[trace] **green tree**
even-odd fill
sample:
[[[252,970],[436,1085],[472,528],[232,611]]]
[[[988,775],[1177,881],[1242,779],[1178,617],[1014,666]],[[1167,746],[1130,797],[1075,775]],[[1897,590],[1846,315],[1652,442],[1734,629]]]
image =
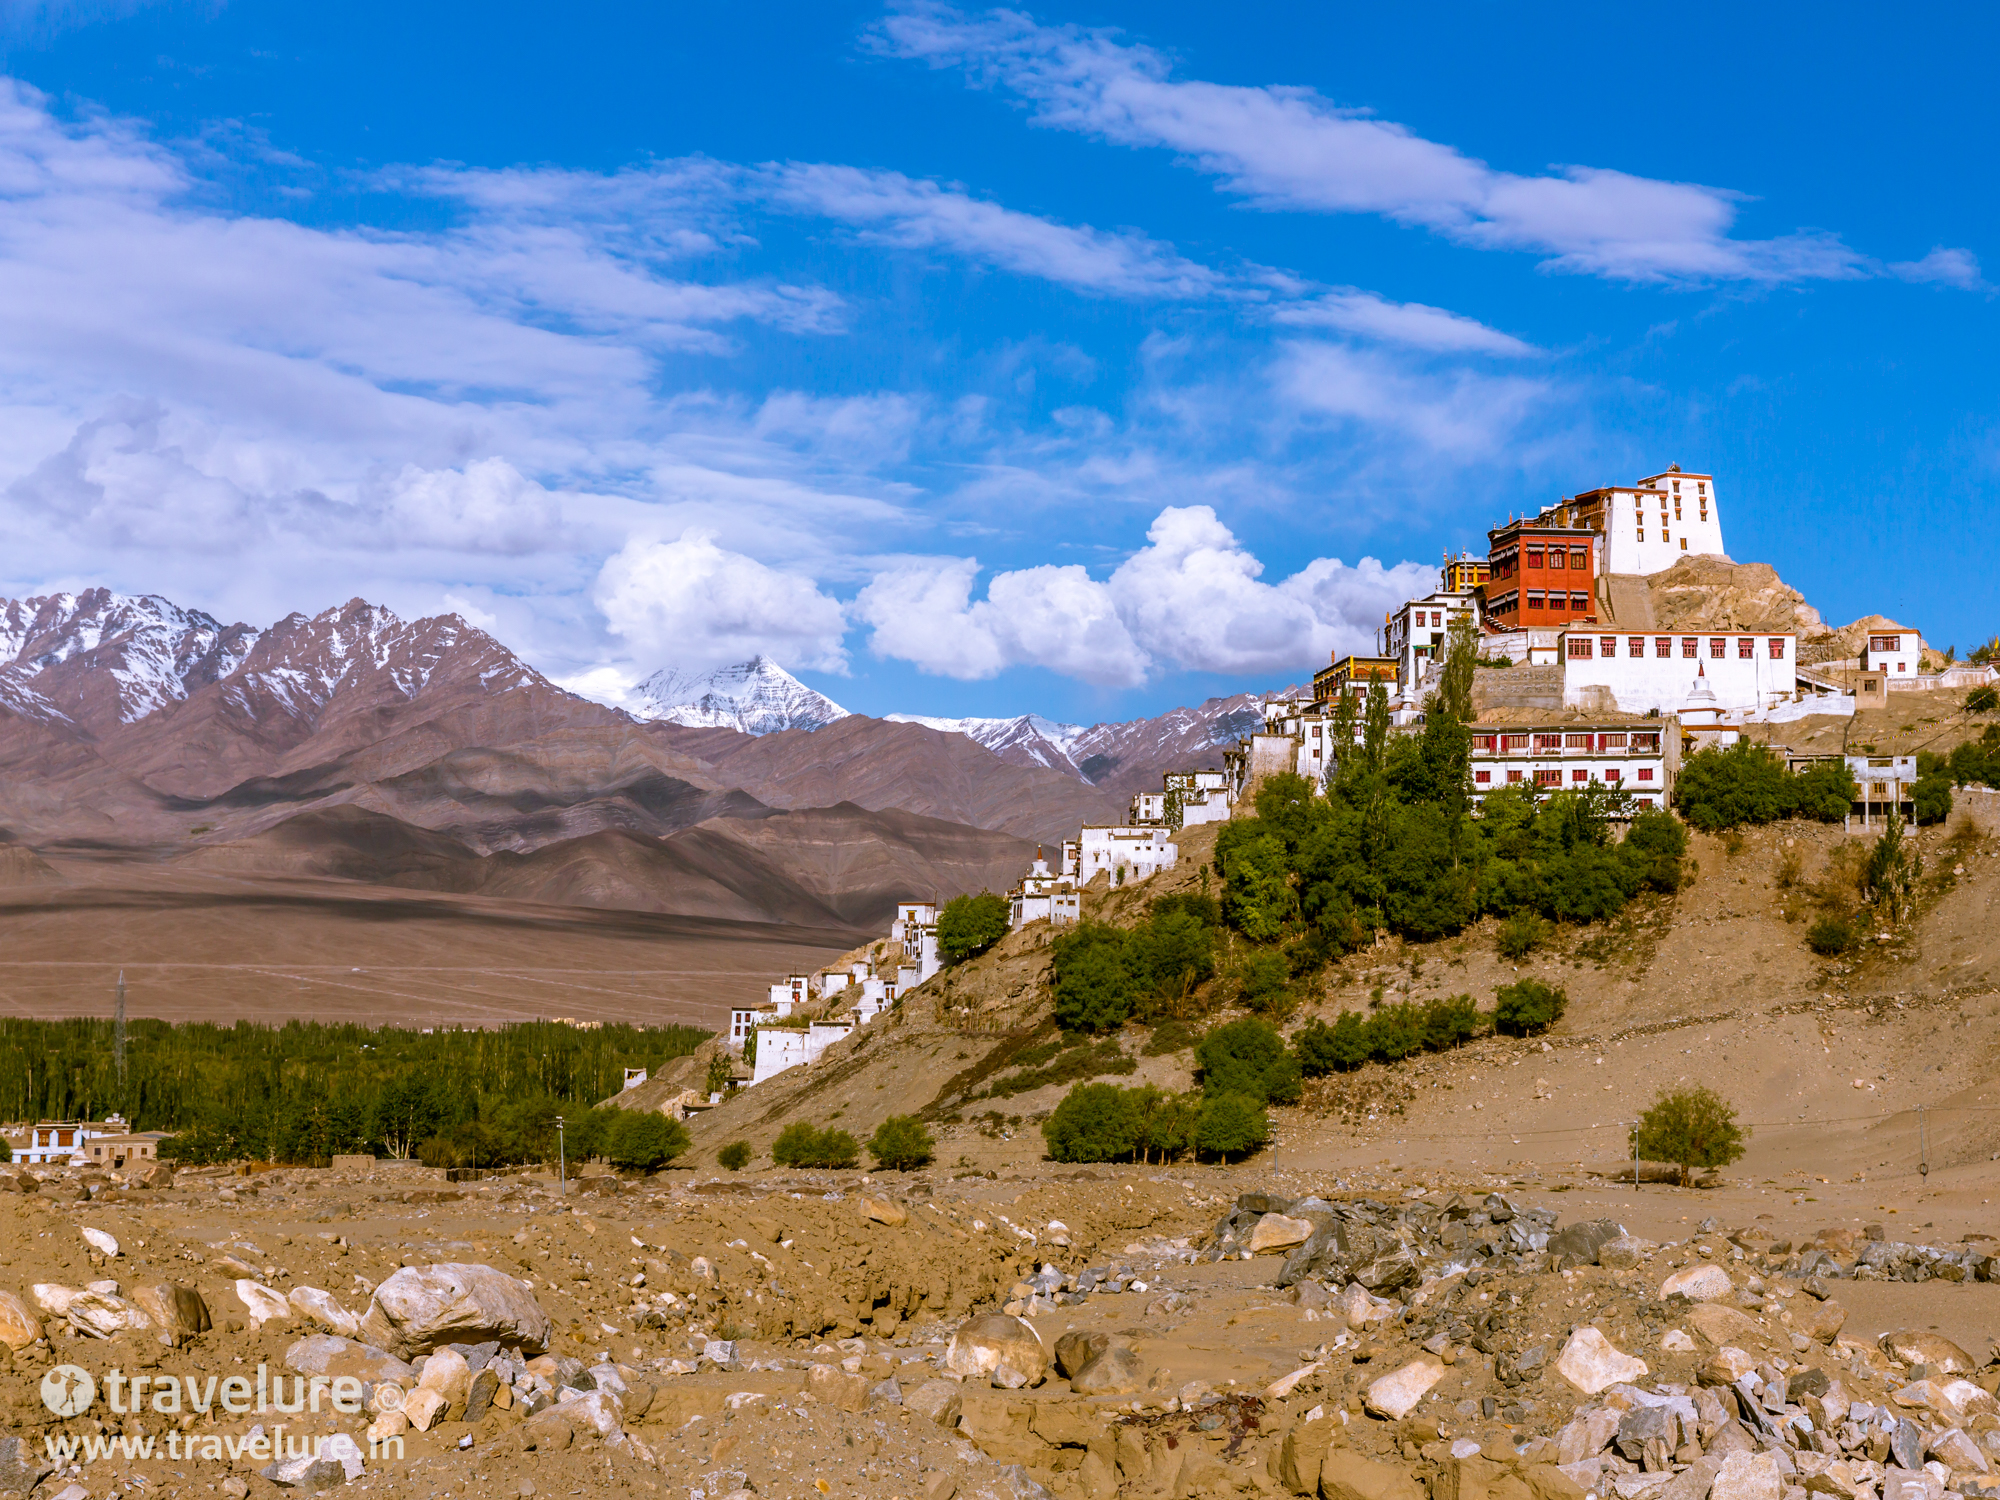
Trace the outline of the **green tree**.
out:
[[[1357,1011],[1343,1011],[1331,1026],[1316,1018],[1300,1028],[1294,1039],[1294,1050],[1304,1077],[1318,1077],[1334,1071],[1352,1071],[1370,1058],[1371,1046],[1368,1024]]]
[[[1260,819],[1243,819],[1225,824],[1217,842],[1217,862],[1224,881],[1223,910],[1228,923],[1256,943],[1276,942],[1296,913],[1298,901],[1292,878],[1291,862],[1284,841]]]
[[[1291,969],[1283,954],[1269,949],[1251,949],[1237,963],[1237,981],[1241,1002],[1248,1008],[1260,1014],[1283,1010]]]
[[[1061,1162],[1105,1162],[1131,1159],[1138,1145],[1140,1122],[1134,1092],[1111,1084],[1084,1083],[1072,1088],[1041,1127],[1051,1159]]]
[[[1512,914],[1500,923],[1495,944],[1502,955],[1511,960],[1517,960],[1525,956],[1545,938],[1545,929],[1540,919],[1530,912],[1523,911]]]
[[[1213,937],[1209,926],[1182,905],[1163,909],[1157,902],[1147,920],[1132,931],[1126,943],[1127,963],[1135,982],[1140,982],[1176,1014],[1183,1013],[1194,989],[1213,975],[1215,966]]]
[[[1084,922],[1056,938],[1053,947],[1053,978],[1055,1019],[1065,1031],[1094,1033],[1114,1029],[1132,1014],[1136,985],[1127,956],[1128,937],[1123,930],[1099,922]]]
[[[650,1111],[623,1110],[607,1132],[603,1153],[615,1167],[653,1172],[687,1150],[691,1142],[686,1126],[662,1113]]]
[[[1531,1036],[1545,1031],[1560,1019],[1566,1008],[1567,999],[1564,989],[1549,986],[1533,979],[1524,979],[1497,990],[1494,1017],[1494,1028],[1506,1036]]]
[[[1192,1148],[1198,1106],[1198,1099],[1147,1085],[1123,1090],[1132,1113],[1134,1149],[1141,1163],[1168,1162]]]
[[[1194,1126],[1194,1144],[1200,1153],[1225,1160],[1236,1159],[1260,1149],[1269,1138],[1269,1119],[1257,1099],[1233,1091],[1207,1095],[1204,1099]]]
[[[1964,703],[1965,710],[1970,713],[1992,713],[2000,710],[2000,690],[1989,684],[1976,687],[1968,693]]]
[[[940,955],[947,964],[958,964],[991,948],[1008,930],[1010,909],[1006,899],[987,890],[974,895],[960,895],[947,902],[939,916],[937,937]]]
[[[1927,826],[1942,822],[1949,817],[1953,804],[1951,778],[1946,774],[1935,773],[1919,777],[1913,787],[1913,809],[1916,823]]]
[[[1194,1049],[1205,1093],[1239,1093],[1259,1103],[1294,1103],[1300,1094],[1299,1062],[1286,1048],[1282,1036],[1269,1024],[1256,1018],[1246,1018],[1213,1028]]]
[[[810,1169],[844,1169],[854,1167],[858,1161],[860,1146],[851,1134],[833,1127],[817,1128],[807,1122],[796,1121],[784,1127],[774,1143],[772,1153],[776,1165]]]
[[[914,1115],[889,1116],[879,1125],[868,1143],[868,1149],[880,1169],[911,1171],[929,1164],[934,1158],[935,1151],[933,1137]]]
[[[752,1159],[752,1149],[747,1141],[739,1140],[727,1144],[719,1150],[717,1159],[719,1164],[732,1173],[742,1170]]]
[[[1380,679],[1373,679],[1368,685],[1364,705],[1361,761],[1364,772],[1371,776],[1380,776],[1385,768],[1385,752],[1391,725],[1388,697],[1385,685]]]
[[[1793,803],[1785,765],[1768,747],[1743,740],[1728,747],[1700,749],[1684,761],[1672,795],[1676,806],[1691,825],[1710,832],[1752,824],[1767,823],[1785,815]]]
[[[1844,759],[1828,759],[1811,763],[1794,775],[1789,790],[1791,799],[1789,810],[1793,815],[1823,822],[1840,822],[1846,818],[1858,794],[1856,781]]]
[[[730,1061],[726,1055],[719,1050],[710,1058],[706,1071],[705,1080],[705,1092],[712,1096],[726,1091],[731,1084],[733,1075]]]
[[[1636,1154],[1643,1159],[1673,1163],[1680,1169],[1681,1185],[1690,1186],[1695,1171],[1717,1168],[1735,1162],[1743,1155],[1749,1130],[1736,1124],[1736,1110],[1712,1090],[1700,1085],[1663,1092],[1641,1117],[1631,1135]]]

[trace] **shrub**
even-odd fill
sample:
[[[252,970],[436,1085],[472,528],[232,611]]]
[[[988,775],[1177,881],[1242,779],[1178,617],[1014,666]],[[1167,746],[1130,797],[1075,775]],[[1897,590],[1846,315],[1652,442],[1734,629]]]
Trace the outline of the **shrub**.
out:
[[[1240,999],[1246,1007],[1260,1014],[1282,1009],[1290,976],[1290,966],[1284,954],[1271,949],[1253,949],[1244,955],[1237,968]]]
[[[732,1173],[742,1170],[752,1160],[752,1149],[747,1141],[739,1140],[727,1144],[718,1151],[718,1164]]]
[[[1382,1006],[1366,1022],[1365,1033],[1371,1059],[1383,1062],[1399,1061],[1424,1049],[1425,1029],[1421,1007],[1399,1002]]]
[[[1126,1096],[1135,1126],[1134,1147],[1141,1162],[1168,1161],[1191,1148],[1194,1142],[1199,1106],[1196,1096],[1178,1094],[1149,1085],[1120,1090]]]
[[[1481,1035],[1486,1030],[1487,1020],[1466,993],[1457,996],[1436,998],[1426,1003],[1421,1012],[1425,1049],[1432,1051],[1444,1051],[1465,1043]]]
[[[1194,989],[1214,974],[1214,942],[1211,928],[1196,915],[1180,907],[1154,910],[1148,920],[1130,932],[1126,942],[1126,963],[1136,986],[1173,1005],[1184,1005]]]
[[[1697,1086],[1663,1092],[1640,1119],[1631,1136],[1637,1155],[1648,1160],[1670,1162],[1679,1167],[1682,1186],[1690,1185],[1694,1171],[1728,1165],[1742,1157],[1748,1130],[1736,1124],[1736,1109],[1709,1088]]]
[[[880,1169],[910,1171],[929,1164],[934,1158],[934,1142],[932,1136],[916,1117],[907,1115],[890,1116],[880,1124],[869,1141],[867,1148]]]
[[[0,1163],[10,1163],[13,1159],[11,1146],[4,1138],[0,1138]],[[165,1154],[162,1149],[161,1155]]]
[[[1560,988],[1553,988],[1533,979],[1525,979],[1497,990],[1494,1017],[1495,1029],[1507,1036],[1531,1036],[1546,1030],[1561,1018],[1566,1008],[1566,992]]]
[[[1945,821],[1949,816],[1954,802],[1949,775],[1939,773],[1920,776],[1913,787],[1914,820],[1921,825],[1932,825]]]
[[[1828,915],[1814,922],[1807,930],[1806,941],[1814,953],[1824,957],[1839,956],[1852,950],[1860,939],[1852,922],[1842,916]]]
[[[1665,809],[1640,809],[1632,819],[1625,838],[1618,846],[1619,857],[1641,883],[1665,894],[1673,894],[1682,883],[1687,842],[1686,829],[1679,819]],[[1845,815],[1844,803],[1835,817]]]
[[[806,1122],[796,1120],[781,1132],[772,1148],[773,1161],[778,1165],[802,1168],[836,1169],[853,1167],[858,1161],[859,1145],[848,1132],[831,1127],[819,1129]]]
[[[1130,1016],[1133,1006],[1135,985],[1126,954],[1127,936],[1122,930],[1101,923],[1087,922],[1057,938],[1053,946],[1055,1018],[1065,1031],[1098,1032],[1118,1027]]]
[[[652,1172],[687,1150],[691,1142],[686,1126],[661,1113],[626,1110],[608,1131],[603,1153],[614,1166]]]
[[[1155,918],[1174,913],[1181,913],[1192,917],[1206,928],[1218,928],[1221,924],[1220,903],[1213,897],[1205,893],[1177,892],[1156,898],[1149,909]]]
[[[1517,960],[1527,955],[1544,939],[1546,931],[1541,920],[1531,912],[1515,912],[1499,924],[1497,946],[1500,953],[1509,960]]]
[[[705,1092],[711,1095],[726,1092],[732,1081],[732,1067],[728,1057],[719,1051],[710,1058],[705,1077]]]
[[[1699,750],[1684,762],[1674,793],[1674,802],[1691,825],[1712,833],[1795,815],[1833,822],[1847,815],[1856,787],[1844,760],[1821,761],[1794,775],[1771,749],[1746,740],[1724,749]]]
[[[1333,1071],[1351,1071],[1370,1058],[1370,1045],[1367,1024],[1358,1012],[1344,1011],[1331,1026],[1317,1019],[1307,1023],[1295,1036],[1294,1047],[1302,1073],[1308,1077],[1317,1077]]]
[[[1128,1159],[1136,1149],[1140,1125],[1134,1092],[1111,1084],[1089,1083],[1072,1088],[1041,1127],[1051,1158],[1060,1162],[1096,1162]]]
[[[1200,1040],[1200,1033],[1183,1021],[1170,1019],[1162,1022],[1155,1028],[1142,1050],[1143,1056],[1155,1056],[1166,1055],[1191,1048]]]
[[[1964,703],[1966,711],[1972,713],[1989,713],[2000,711],[2000,691],[1991,685],[1983,685],[1973,689],[1968,693]]]
[[[1269,1137],[1269,1121],[1264,1110],[1255,1099],[1239,1093],[1223,1092],[1210,1095],[1204,1099],[1194,1125],[1193,1137],[1197,1152],[1227,1160],[1244,1156],[1262,1147]]]
[[[1286,1049],[1282,1036],[1263,1020],[1246,1018],[1212,1029],[1194,1049],[1205,1093],[1239,1093],[1259,1103],[1293,1103],[1300,1095],[1299,1061]]]
[[[948,964],[957,964],[988,950],[1007,933],[1011,914],[1008,901],[986,890],[976,895],[961,895],[947,902],[939,916],[937,938],[940,957]]]

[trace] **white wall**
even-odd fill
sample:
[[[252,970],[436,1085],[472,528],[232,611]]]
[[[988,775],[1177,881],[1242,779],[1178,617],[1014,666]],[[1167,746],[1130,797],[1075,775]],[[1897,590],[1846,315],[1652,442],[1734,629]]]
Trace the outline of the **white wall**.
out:
[[[1564,704],[1571,707],[1601,708],[1600,695],[1593,689],[1608,689],[1619,711],[1627,713],[1679,713],[1696,686],[1698,669],[1724,712],[1764,709],[1796,695],[1796,638],[1788,634],[1650,632],[1641,637],[1644,655],[1636,658],[1630,653],[1631,633],[1612,635],[1616,651],[1608,660],[1601,652],[1606,631],[1564,631],[1560,649],[1564,674]],[[1586,659],[1570,655],[1572,642],[1588,639],[1593,653]],[[1663,638],[1669,642],[1669,656],[1659,657],[1657,643]],[[1688,640],[1695,641],[1695,656],[1684,655]],[[1740,642],[1751,641],[1749,657],[1740,653]],[[1713,641],[1722,640],[1722,656],[1713,655]],[[1773,640],[1783,643],[1773,658]]]
[[[1665,473],[1648,481],[1649,488],[1619,489],[1609,494],[1601,560],[1603,572],[1650,575],[1670,568],[1684,556],[1725,553],[1714,481],[1710,476]],[[1702,484],[1707,486],[1707,518],[1702,519]],[[1676,520],[1676,483],[1680,505]]]
[[[1886,671],[1892,684],[1900,679],[1905,682],[1914,681],[1919,672],[1922,648],[1922,637],[1916,630],[1884,630],[1870,633],[1859,659],[1861,671]],[[1895,649],[1875,650],[1871,642],[1884,639],[1895,641]]]
[[[1127,871],[1127,879],[1144,878],[1163,868],[1171,868],[1177,861],[1178,850],[1167,831],[1160,827],[1087,825],[1081,829],[1081,880],[1086,882],[1100,871],[1114,871],[1122,865]]]

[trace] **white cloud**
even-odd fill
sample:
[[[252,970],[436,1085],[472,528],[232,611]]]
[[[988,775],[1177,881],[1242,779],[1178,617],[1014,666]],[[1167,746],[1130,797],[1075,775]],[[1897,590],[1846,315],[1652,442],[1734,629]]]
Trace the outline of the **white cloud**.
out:
[[[396,529],[409,544],[455,550],[519,555],[556,543],[562,520],[558,501],[547,489],[522,475],[505,459],[493,457],[468,463],[461,469],[426,470],[408,464],[386,485],[385,507]]]
[[[842,606],[807,577],[777,571],[750,557],[718,547],[711,533],[689,530],[673,541],[633,539],[605,562],[592,593],[609,626],[641,660],[693,671],[741,661],[762,651],[789,669],[845,672],[848,663],[842,642],[846,627]]]
[[[1331,291],[1311,301],[1284,305],[1273,310],[1273,321],[1289,326],[1333,329],[1383,342],[1434,352],[1488,354],[1520,358],[1538,353],[1534,346],[1462,315],[1420,303],[1395,303],[1368,292],[1350,288]]]
[[[1195,298],[1216,294],[1225,287],[1224,278],[1136,231],[1110,233],[1018,212],[947,187],[894,172],[868,171],[847,166],[793,163],[767,169],[760,175],[773,201],[862,227],[882,242],[910,248],[941,248],[1021,274],[1038,277],[1081,290],[1121,296]]]
[[[1273,384],[1286,405],[1304,421],[1351,425],[1371,433],[1397,433],[1432,453],[1467,462],[1502,448],[1535,409],[1549,401],[1555,390],[1548,381],[1524,376],[1497,376],[1463,368],[1436,370],[1414,368],[1379,353],[1329,341],[1294,340],[1282,348],[1273,364]]]
[[[962,679],[983,679],[1015,665],[1037,666],[1099,685],[1133,686],[1167,669],[1255,675],[1323,665],[1336,650],[1370,650],[1381,613],[1436,584],[1436,570],[1410,562],[1388,568],[1371,558],[1352,568],[1334,559],[1319,559],[1276,585],[1261,582],[1263,564],[1243,548],[1210,506],[1164,508],[1149,529],[1147,543],[1100,583],[1078,565],[999,572],[990,580],[984,600],[971,597],[980,568],[974,559],[915,559],[880,573],[858,597],[852,613],[871,628],[870,649],[878,656],[910,662],[924,671]]]
[[[1596,167],[1567,165],[1537,176],[1500,171],[1449,146],[1295,86],[1245,87],[1175,79],[1167,59],[1146,46],[1120,43],[1107,31],[1045,26],[1016,11],[967,12],[921,3],[885,19],[876,32],[883,49],[939,67],[961,66],[981,85],[1006,89],[1031,104],[1036,122],[1129,146],[1171,149],[1258,207],[1332,213],[1370,213],[1433,230],[1467,244],[1540,253],[1551,267],[1631,281],[1791,281],[1864,275],[1865,261],[1833,237],[1808,232],[1759,242],[1730,236],[1741,194],[1697,184],[1662,181]]]
[[[1921,283],[1938,283],[1975,291],[1985,286],[1977,258],[1967,249],[1937,246],[1919,261],[1892,263],[1887,269],[1902,280]]]

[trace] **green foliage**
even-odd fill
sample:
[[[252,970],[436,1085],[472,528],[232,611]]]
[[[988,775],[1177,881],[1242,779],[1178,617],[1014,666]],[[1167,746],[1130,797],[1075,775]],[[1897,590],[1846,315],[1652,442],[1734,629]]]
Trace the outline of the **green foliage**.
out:
[[[1806,941],[1813,952],[1824,957],[1835,957],[1851,951],[1859,944],[1859,935],[1853,923],[1845,917],[1829,914],[1818,919],[1807,928]]]
[[[1097,1162],[1129,1159],[1136,1153],[1139,1128],[1138,1113],[1131,1095],[1136,1092],[1106,1083],[1077,1085],[1065,1096],[1041,1127],[1051,1157],[1058,1162]]]
[[[1066,1162],[1169,1161],[1195,1147],[1202,1103],[1194,1096],[1177,1094],[1148,1085],[1126,1088],[1108,1084],[1084,1084],[1072,1089],[1041,1127],[1052,1159]]]
[[[1156,1026],[1142,1050],[1143,1056],[1155,1056],[1166,1055],[1192,1048],[1200,1038],[1200,1033],[1195,1028],[1180,1020],[1169,1019]]]
[[[732,1081],[732,1068],[729,1058],[719,1051],[710,1058],[705,1077],[705,1092],[712,1095],[724,1092],[728,1089]]]
[[[1949,817],[1953,804],[1952,784],[1948,775],[1935,772],[1929,775],[1920,775],[1913,787],[1913,809],[1915,821],[1920,825],[1928,826],[1942,822]]]
[[[1205,1093],[1240,1093],[1259,1103],[1295,1103],[1300,1091],[1299,1061],[1286,1049],[1282,1036],[1266,1022],[1249,1017],[1211,1029],[1194,1051]]]
[[[1127,935],[1123,930],[1098,922],[1083,922],[1055,939],[1053,946],[1054,1018],[1066,1031],[1096,1032],[1117,1028],[1132,1014],[1137,988],[1126,953]]]
[[[1092,1043],[1088,1035],[1079,1032],[1072,1037],[1022,1051],[1008,1061],[1009,1072],[996,1079],[979,1097],[1004,1098],[1045,1087],[1110,1074],[1129,1074],[1137,1070],[1137,1062],[1123,1052],[1115,1036]]]
[[[1287,987],[1291,976],[1289,964],[1282,953],[1269,949],[1253,949],[1246,952],[1236,968],[1240,999],[1246,1007],[1260,1014],[1283,1010],[1287,995]]]
[[[1210,1093],[1204,1098],[1194,1125],[1194,1144],[1200,1154],[1227,1160],[1236,1159],[1262,1148],[1269,1136],[1268,1117],[1257,1099],[1235,1092]]]
[[[1500,923],[1497,936],[1497,946],[1500,953],[1509,960],[1517,960],[1525,956],[1545,938],[1545,928],[1541,920],[1531,912],[1521,911],[1508,916]]]
[[[935,1143],[929,1132],[916,1117],[907,1115],[888,1116],[877,1128],[870,1140],[867,1148],[880,1169],[911,1171],[927,1165],[935,1158]]]
[[[1372,1039],[1367,1021],[1356,1011],[1343,1011],[1332,1026],[1316,1018],[1301,1028],[1294,1037],[1294,1047],[1304,1077],[1317,1077],[1336,1071],[1350,1071],[1360,1066],[1372,1056]]]
[[[1918,763],[1920,776],[1942,772],[1957,786],[1981,784],[2000,788],[2000,725],[1988,725],[1980,740],[1961,743],[1944,757],[1938,757],[1926,752],[1919,752]]]
[[[1917,852],[1904,840],[1902,820],[1892,810],[1883,831],[1871,848],[1863,870],[1861,895],[1891,922],[1904,920],[1914,912],[1920,868]]]
[[[717,1158],[719,1165],[733,1173],[742,1170],[752,1159],[752,1149],[747,1141],[739,1140],[727,1144],[719,1150]]]
[[[2000,690],[1989,684],[1974,688],[1968,693],[1964,703],[1965,710],[1970,713],[1992,713],[2000,710]]]
[[[1229,821],[1218,836],[1216,860],[1224,881],[1223,910],[1230,925],[1255,942],[1276,942],[1297,911],[1298,899],[1290,878],[1285,842],[1264,828],[1261,819]]]
[[[946,964],[958,964],[989,949],[1007,933],[1011,912],[1006,898],[983,890],[978,895],[961,895],[950,900],[939,914],[937,938],[940,956]]]
[[[1221,926],[1222,918],[1219,902],[1204,890],[1200,892],[1177,892],[1158,897],[1150,905],[1149,911],[1156,918],[1172,913],[1183,913],[1192,917],[1204,927],[1213,929]]]
[[[1727,747],[1702,749],[1684,761],[1674,789],[1674,803],[1693,827],[1712,832],[1797,816],[1832,822],[1845,817],[1857,790],[1844,761],[1821,761],[1793,776],[1773,750],[1746,740]]]
[[[604,1155],[615,1166],[632,1170],[655,1171],[688,1149],[691,1142],[688,1131],[682,1123],[658,1112],[622,1110],[605,1135]]]
[[[1088,921],[1055,938],[1053,964],[1056,1021],[1067,1031],[1098,1032],[1113,1029],[1131,1017],[1186,1010],[1195,989],[1214,975],[1214,933],[1198,904],[1207,898],[1157,902],[1143,922],[1128,930]]]
[[[1524,979],[1497,990],[1494,1017],[1495,1029],[1505,1035],[1530,1036],[1545,1031],[1561,1018],[1566,1008],[1567,998],[1564,989],[1549,986],[1533,979]]]
[[[119,1110],[139,1129],[180,1132],[175,1158],[189,1164],[247,1158],[322,1165],[335,1153],[410,1156],[431,1139],[446,1140],[445,1153],[479,1151],[481,1166],[556,1160],[555,1113],[575,1119],[592,1103],[620,1092],[626,1065],[655,1071],[708,1040],[710,1033],[695,1028],[612,1026],[589,1031],[550,1021],[464,1031],[292,1023],[285,1026],[182,1024],[139,1018],[129,1023],[125,1080],[121,1087],[109,1020],[39,1021],[0,1019],[0,1117],[15,1119],[99,1118]],[[487,1134],[453,1138],[455,1128],[479,1122]]]
[[[1669,1162],[1680,1167],[1682,1186],[1689,1185],[1695,1170],[1725,1166],[1741,1158],[1749,1131],[1736,1123],[1736,1110],[1712,1090],[1697,1085],[1664,1092],[1641,1117],[1631,1136],[1637,1155],[1646,1160]]]
[[[0,1138],[0,1163],[11,1163],[13,1158],[11,1145],[4,1138]]]
[[[785,1127],[773,1144],[772,1155],[776,1165],[801,1168],[832,1169],[850,1168],[857,1164],[860,1148],[853,1135],[833,1127],[817,1128],[805,1121],[795,1121]]]

